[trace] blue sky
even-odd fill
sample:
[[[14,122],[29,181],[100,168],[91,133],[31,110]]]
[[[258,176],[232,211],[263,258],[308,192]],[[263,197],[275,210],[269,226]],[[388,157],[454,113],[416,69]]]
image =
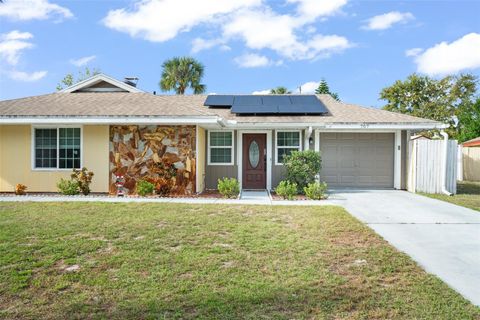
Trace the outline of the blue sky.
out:
[[[468,72],[480,75],[480,1],[372,1],[324,0],[283,0],[273,1],[251,0],[154,0],[108,1],[6,0],[0,6],[0,100],[54,92],[57,82],[68,72],[77,72],[85,67],[96,68],[113,77],[138,76],[140,89],[160,92],[158,85],[163,61],[174,56],[191,55],[203,63],[206,69],[204,80],[208,93],[246,93],[259,92],[281,85],[295,91],[301,85],[304,92],[311,92],[321,78],[325,78],[333,91],[338,92],[341,99],[347,102],[379,107],[384,103],[377,98],[381,89],[416,72],[438,77],[451,73]]]

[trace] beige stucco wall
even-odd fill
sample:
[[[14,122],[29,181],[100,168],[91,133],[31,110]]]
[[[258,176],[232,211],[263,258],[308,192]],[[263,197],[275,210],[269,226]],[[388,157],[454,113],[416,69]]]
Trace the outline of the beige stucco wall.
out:
[[[71,170],[53,171],[44,171],[32,170],[31,149],[32,137],[31,133],[32,127],[29,125],[5,125],[0,127],[0,192],[12,192],[17,183],[21,183],[27,185],[27,191],[34,192],[57,192],[56,184],[60,178],[69,178]],[[108,192],[109,162],[109,126],[100,126],[93,125],[89,126],[83,126],[83,165],[95,173],[91,187],[93,192]]]
[[[197,163],[196,184],[196,191],[201,192],[205,189],[205,179],[206,157],[206,132],[204,128],[197,126],[197,132],[196,159]]]

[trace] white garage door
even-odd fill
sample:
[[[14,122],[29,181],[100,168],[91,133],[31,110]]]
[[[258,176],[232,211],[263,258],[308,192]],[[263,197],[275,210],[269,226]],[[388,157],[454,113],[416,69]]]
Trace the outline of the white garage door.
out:
[[[362,187],[393,188],[394,172],[394,133],[320,133],[320,147],[322,158],[322,164],[321,177],[330,187]]]

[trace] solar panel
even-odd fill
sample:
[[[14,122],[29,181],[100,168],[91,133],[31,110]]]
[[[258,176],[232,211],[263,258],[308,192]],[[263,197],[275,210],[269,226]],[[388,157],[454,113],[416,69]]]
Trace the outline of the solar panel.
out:
[[[232,113],[243,114],[277,114],[278,112],[278,108],[279,107],[270,105],[270,106],[247,105],[239,105],[235,104],[234,106],[233,104],[231,111]]]
[[[204,104],[205,106],[214,107],[231,107],[231,112],[238,114],[274,114],[278,115],[283,114],[319,114],[328,113],[328,111],[324,104],[314,95],[209,95]]]
[[[232,105],[234,100],[234,96],[230,95],[208,95],[204,103],[204,106],[217,107],[224,106],[228,106],[228,107]]]
[[[262,101],[262,97],[257,95],[243,95],[239,96],[235,96],[234,100],[233,105],[254,105],[259,106],[263,105]]]

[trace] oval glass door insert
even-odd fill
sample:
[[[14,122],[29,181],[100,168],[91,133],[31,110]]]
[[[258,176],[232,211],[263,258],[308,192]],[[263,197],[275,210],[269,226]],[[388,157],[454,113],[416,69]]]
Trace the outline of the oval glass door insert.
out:
[[[259,147],[256,141],[254,140],[253,140],[250,145],[249,148],[249,161],[252,168],[256,168],[258,166],[260,158],[259,149]]]

